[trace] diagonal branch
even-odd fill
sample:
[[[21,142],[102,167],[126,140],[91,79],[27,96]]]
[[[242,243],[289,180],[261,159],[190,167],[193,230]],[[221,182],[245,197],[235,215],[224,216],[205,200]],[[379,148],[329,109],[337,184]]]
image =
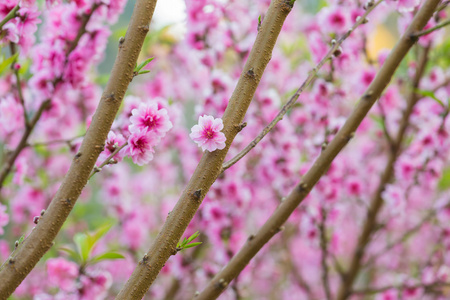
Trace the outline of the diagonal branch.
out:
[[[394,175],[394,166],[400,153],[400,149],[404,139],[406,131],[409,125],[410,117],[416,104],[420,98],[415,92],[419,85],[421,79],[423,75],[428,58],[429,46],[423,50],[422,56],[417,66],[410,95],[407,100],[407,106],[400,123],[396,138],[390,146],[389,157],[379,184],[370,204],[361,234],[351,260],[349,269],[346,273],[345,279],[340,286],[337,299],[342,300],[347,299],[351,292],[353,284],[357,276],[361,266],[361,262],[371,238],[377,227],[377,217],[383,205],[383,200],[382,195],[387,185],[392,179]]]
[[[340,47],[342,44],[358,26],[367,22],[367,17],[370,12],[384,0],[379,0],[368,8],[362,17],[358,19],[352,27],[337,41],[333,40],[332,42],[332,46],[326,55],[322,59],[313,69],[305,80],[295,93],[282,108],[275,118],[271,121],[255,139],[234,157],[225,163],[223,164],[221,173],[236,163],[251,151],[276,125],[292,107],[296,102],[301,94],[313,81],[317,76],[317,74],[324,64],[340,51]]]
[[[313,187],[328,168],[333,160],[353,136],[355,131],[388,84],[397,68],[402,60],[417,40],[411,36],[415,32],[421,30],[432,16],[440,0],[427,0],[413,19],[411,24],[396,45],[358,103],[354,110],[345,123],[328,146],[322,152],[310,169],[304,176],[302,180],[271,216],[254,237],[246,243],[227,265],[220,271],[200,294],[197,299],[208,300],[215,299],[219,296],[229,282],[235,278],[258,252],[279,230],[278,230],[287,220],[297,207],[305,198]]]
[[[224,127],[223,131],[226,137],[226,145],[225,149],[212,152],[206,152],[203,156],[178,202],[167,218],[164,225],[147,253],[137,266],[132,275],[117,297],[117,299],[141,299],[147,291],[164,265],[171,255],[176,254],[176,245],[192,219],[209,189],[221,172],[221,166],[232,142],[239,131],[246,112],[270,58],[275,44],[285,19],[291,10],[294,0],[273,0],[270,5],[267,13],[262,23],[254,44],[235,89],[231,97],[223,117]]]
[[[100,153],[103,149],[107,136],[128,86],[133,76],[133,71],[146,35],[149,30],[149,26],[157,0],[137,0],[134,9],[130,24],[123,42],[119,48],[118,54],[112,70],[110,78],[104,91],[98,107],[78,153],[74,157],[72,164],[53,200],[35,228],[8,259],[0,269],[0,299],[7,299],[52,245],[53,241],[72,209],[88,179],[91,171]]]

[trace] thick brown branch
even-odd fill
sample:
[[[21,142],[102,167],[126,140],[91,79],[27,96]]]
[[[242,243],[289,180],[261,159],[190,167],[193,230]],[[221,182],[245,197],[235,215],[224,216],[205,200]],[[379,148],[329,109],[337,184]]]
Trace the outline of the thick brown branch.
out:
[[[267,13],[262,23],[255,42],[223,117],[224,125],[223,131],[226,137],[226,145],[225,149],[212,152],[205,152],[194,173],[178,202],[168,217],[163,227],[147,253],[148,259],[139,263],[132,275],[116,299],[141,299],[147,291],[166,262],[175,250],[177,244],[196,212],[209,189],[220,174],[222,164],[232,142],[240,129],[246,112],[265,69],[271,57],[273,49],[285,19],[293,7],[288,0],[273,0],[270,5]]]
[[[126,36],[125,40],[120,48],[107,85],[104,91],[98,107],[78,153],[74,157],[72,164],[53,200],[35,228],[8,259],[0,270],[0,299],[7,299],[52,245],[53,241],[73,207],[87,181],[91,171],[101,151],[124,95],[132,78],[134,68],[146,35],[149,30],[149,26],[157,0],[137,0]]]
[[[219,272],[200,295],[195,299],[201,299],[208,300],[215,299],[220,295],[224,288],[218,283],[222,281],[228,283],[235,278],[266,243],[278,232],[276,229],[283,225],[299,204],[303,201],[310,191],[330,165],[333,160],[348,142],[353,135],[355,131],[388,84],[398,66],[407,53],[417,40],[411,38],[411,34],[422,29],[431,17],[440,1],[438,0],[428,0],[421,8],[412,21],[406,32],[399,40],[354,110],[346,122],[329,145],[322,152],[308,172],[304,176],[301,182],[280,205],[251,241],[248,241],[226,266]]]

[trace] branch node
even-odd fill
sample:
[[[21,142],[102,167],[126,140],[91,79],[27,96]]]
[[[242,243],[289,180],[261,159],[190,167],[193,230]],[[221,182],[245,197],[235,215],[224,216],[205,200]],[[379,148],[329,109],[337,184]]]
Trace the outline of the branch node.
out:
[[[33,223],[37,225],[40,219],[40,216],[35,216],[33,219]]]
[[[284,231],[285,227],[283,224],[282,227],[281,225],[278,229],[278,232]]]
[[[248,77],[254,79],[255,77],[255,73],[253,68],[250,68],[246,73],[246,77]]]
[[[143,263],[147,262],[148,258],[149,258],[147,252],[146,255],[145,253],[143,257],[142,260]]]
[[[370,90],[366,92],[363,96],[364,99],[369,100],[374,93],[373,90]]]
[[[343,48],[339,47],[333,52],[333,56],[336,57],[340,56],[342,53],[342,49]]]
[[[305,192],[307,190],[308,186],[308,184],[303,182],[299,184],[298,188],[300,193]]]
[[[419,32],[414,32],[412,33],[408,36],[409,40],[413,42],[414,43],[416,43],[419,39]]]
[[[15,242],[15,249],[19,246],[19,242],[17,239]]]
[[[326,143],[325,141],[323,144],[322,142],[321,149],[323,151],[324,151],[328,145],[327,141]]]
[[[146,25],[137,27],[140,29],[141,30],[146,34],[149,30],[149,25],[148,24]]]
[[[247,122],[244,122],[242,123],[238,125],[237,124],[238,132],[242,131],[247,125]]]
[[[119,48],[122,47],[123,44],[125,40],[125,39],[123,36],[119,38]]]
[[[247,240],[249,242],[251,242],[255,237],[253,234],[249,236]]]
[[[44,216],[44,215],[46,211],[45,209],[42,209],[40,215],[43,216]]]
[[[198,200],[196,201],[200,200],[202,190],[200,189],[197,190],[192,194],[194,198],[194,200]]]
[[[80,152],[76,153],[76,154],[74,158],[77,159],[81,157],[83,155],[81,154],[83,153]]]
[[[222,278],[220,280],[219,278],[218,284],[217,284],[220,289],[222,289],[227,288],[225,287],[229,284]]]
[[[347,140],[348,141],[349,141],[355,136],[355,132],[352,132],[348,135]]]
[[[15,263],[15,258],[11,258],[10,257],[9,262],[10,265]]]
[[[113,101],[117,100],[116,99],[115,93],[113,92],[108,96],[107,96],[106,100]]]

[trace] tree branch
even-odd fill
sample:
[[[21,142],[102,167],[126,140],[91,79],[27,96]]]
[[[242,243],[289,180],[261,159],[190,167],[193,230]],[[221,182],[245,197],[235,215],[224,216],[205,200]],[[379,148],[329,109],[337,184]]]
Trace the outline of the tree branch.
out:
[[[48,100],[43,101],[39,107],[32,120],[28,124],[28,126],[25,126],[25,130],[18,145],[11,155],[7,159],[5,163],[0,172],[0,194],[3,187],[4,182],[11,171],[13,167],[16,160],[22,151],[27,145],[28,139],[34,129],[42,114],[46,109],[50,107],[51,99],[46,99]],[[66,51],[66,57],[64,67],[67,65],[69,56],[70,54],[76,47],[83,34],[86,33],[86,26],[95,10],[101,5],[98,4],[93,4],[89,14],[82,15],[82,23],[76,37],[70,44]],[[56,86],[62,79],[62,74],[61,76],[53,80],[52,84],[56,87]],[[25,106],[23,103],[23,107],[25,111]]]
[[[53,200],[35,228],[30,234],[19,246],[0,269],[0,299],[7,299],[33,268],[44,254],[52,246],[53,241],[73,207],[87,181],[91,171],[100,153],[103,149],[106,138],[125,93],[133,75],[133,71],[146,35],[149,30],[149,26],[157,0],[137,0],[125,39],[120,48],[108,82],[94,116],[79,151],[75,156],[71,166]]]
[[[219,296],[226,286],[221,285],[220,282],[228,283],[237,276],[257,253],[278,231],[277,229],[282,226],[297,207],[305,198],[313,187],[328,168],[333,160],[353,136],[355,131],[380,95],[389,83],[395,71],[400,63],[407,53],[417,40],[411,37],[413,33],[421,30],[432,16],[440,0],[427,0],[413,19],[405,34],[401,37],[361,99],[356,107],[343,126],[329,145],[322,152],[308,172],[305,174],[302,180],[271,216],[254,237],[244,245],[241,249],[226,266],[222,269],[199,295],[195,300],[201,299],[208,300],[215,299]]]
[[[331,294],[329,282],[329,271],[327,263],[328,253],[328,242],[326,232],[326,228],[327,212],[322,203],[321,214],[321,219],[319,223],[318,227],[320,234],[321,261],[322,273],[322,281],[325,294],[327,300],[331,300]]]
[[[5,17],[1,22],[0,20],[0,30],[1,32],[2,28],[7,22],[16,17],[16,14],[19,9],[20,9],[20,5],[18,3]]]
[[[421,31],[413,35],[416,37],[420,37],[428,34],[432,32],[442,28],[450,24],[450,19],[447,20],[442,22],[434,27],[430,28],[426,30]]]
[[[316,66],[311,71],[306,79],[295,93],[282,108],[275,118],[272,120],[254,140],[234,157],[225,163],[223,164],[221,173],[236,163],[252,150],[275,126],[278,122],[282,120],[284,116],[292,107],[296,102],[300,95],[313,81],[317,77],[317,73],[328,60],[339,51],[340,46],[351,33],[360,25],[366,22],[366,16],[377,6],[384,0],[379,0],[367,9],[364,15],[356,21],[356,23],[337,41],[332,41],[332,46],[328,52]]]
[[[15,65],[17,61],[17,57],[11,65],[11,70],[12,70],[14,74],[16,79],[16,83],[19,100],[23,109],[23,113],[24,121],[25,128],[29,127],[29,123],[28,116],[26,110],[24,98],[22,90],[21,82],[20,77],[19,70],[15,68]],[[15,44],[11,42],[10,44],[11,56],[12,56],[17,52],[16,48],[16,44]]]
[[[164,225],[147,253],[139,263],[132,275],[116,299],[141,299],[147,291],[170,256],[176,252],[175,247],[195,214],[206,194],[220,173],[222,164],[232,142],[241,128],[241,124],[265,69],[271,57],[271,54],[285,19],[293,7],[290,0],[273,0],[270,5],[267,13],[262,23],[254,44],[235,89],[231,97],[223,117],[224,127],[223,131],[226,137],[226,147],[222,150],[217,150],[213,152],[205,152],[194,173],[176,205],[166,220]]]
[[[400,123],[396,138],[392,143],[390,148],[388,160],[375,193],[372,198],[370,206],[367,212],[367,217],[365,220],[361,234],[358,239],[357,245],[352,257],[349,269],[346,273],[345,281],[341,283],[338,294],[336,299],[341,300],[347,299],[351,293],[352,287],[360,269],[361,265],[361,261],[364,256],[365,251],[370,240],[377,227],[377,217],[383,205],[383,200],[382,195],[387,185],[392,179],[394,175],[394,167],[400,152],[400,149],[404,139],[406,131],[409,125],[409,121],[415,105],[420,98],[415,92],[419,85],[425,69],[428,59],[429,46],[423,52],[420,60],[417,66],[410,95],[407,100],[407,105]]]

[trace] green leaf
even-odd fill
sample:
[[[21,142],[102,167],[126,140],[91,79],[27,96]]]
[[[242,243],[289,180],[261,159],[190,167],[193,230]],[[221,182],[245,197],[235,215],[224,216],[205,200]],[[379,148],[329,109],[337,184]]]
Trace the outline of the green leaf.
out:
[[[76,261],[80,261],[81,258],[77,251],[74,250],[69,247],[60,247],[59,250],[64,252],[68,253],[70,257],[71,257]]]
[[[155,58],[153,57],[151,58],[149,58],[144,61],[136,67],[135,66],[135,70],[133,71],[138,72],[149,63]]]
[[[150,73],[150,70],[143,70],[138,73],[139,74],[143,74]]]
[[[74,235],[74,241],[75,243],[82,262],[83,263],[87,262],[91,249],[89,245],[88,238],[86,234],[82,233],[78,233]]]
[[[198,245],[202,244],[202,242],[197,242],[189,244],[184,247],[185,249],[194,247]]]
[[[108,223],[102,226],[98,229],[92,234],[91,235],[94,239],[95,243],[103,237],[111,228],[114,224],[112,223]]]
[[[444,103],[439,99],[436,97],[433,91],[425,90],[414,89],[416,93],[421,95],[425,97],[428,97],[434,100],[440,104],[441,106],[445,107]]]
[[[438,184],[438,188],[441,190],[446,190],[450,188],[450,169],[445,169],[442,174],[442,176]]]
[[[107,252],[96,256],[92,258],[90,262],[92,263],[96,263],[104,260],[108,260],[123,259],[125,258],[122,254],[114,252]]]
[[[187,243],[189,243],[197,237],[199,236],[199,231],[196,232],[187,239]]]
[[[0,74],[1,74],[14,62],[15,62],[18,56],[18,52],[8,58],[4,60],[0,63]]]

